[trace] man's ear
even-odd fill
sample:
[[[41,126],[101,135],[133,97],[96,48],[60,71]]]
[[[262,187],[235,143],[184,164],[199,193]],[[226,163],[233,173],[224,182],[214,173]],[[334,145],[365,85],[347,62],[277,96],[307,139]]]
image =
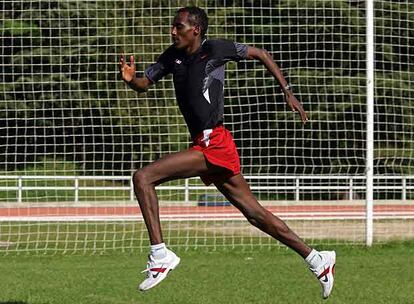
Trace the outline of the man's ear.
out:
[[[195,25],[194,27],[194,31],[193,32],[195,36],[197,36],[201,34],[201,29],[199,25]]]

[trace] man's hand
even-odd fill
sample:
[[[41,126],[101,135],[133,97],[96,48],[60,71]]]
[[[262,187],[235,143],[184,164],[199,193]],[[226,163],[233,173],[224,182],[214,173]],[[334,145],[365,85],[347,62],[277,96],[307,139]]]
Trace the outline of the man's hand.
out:
[[[285,95],[286,101],[288,105],[291,109],[294,112],[298,111],[301,117],[301,119],[304,125],[308,120],[308,118],[306,113],[304,110],[302,105],[294,95],[290,89],[285,89],[283,91]]]
[[[140,93],[145,92],[147,91],[149,87],[152,83],[151,82],[146,76],[142,77],[136,77],[136,67],[134,57],[132,54],[130,57],[130,65],[128,65],[125,61],[125,54],[121,54],[119,64],[119,69],[121,78],[127,83],[130,88]]]
[[[135,77],[136,71],[136,67],[134,57],[132,54],[130,57],[130,65],[128,65],[125,61],[125,54],[121,54],[120,60],[119,63],[119,69],[121,77],[125,82],[130,83]]]

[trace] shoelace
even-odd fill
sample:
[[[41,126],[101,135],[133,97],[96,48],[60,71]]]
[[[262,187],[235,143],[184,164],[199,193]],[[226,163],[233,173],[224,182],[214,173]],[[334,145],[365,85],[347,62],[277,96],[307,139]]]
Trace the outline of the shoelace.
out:
[[[152,263],[154,262],[150,255],[148,255],[148,257],[147,268],[140,272],[143,273],[147,273],[147,276],[151,275],[150,274],[150,270],[155,267],[151,266]]]
[[[152,255],[148,255],[148,257],[147,268],[142,271],[141,272],[141,273],[145,273],[146,271],[148,278],[150,275],[150,273],[151,269],[156,268],[156,261],[150,256]]]
[[[319,266],[315,268],[311,268],[309,269],[317,275],[320,272],[324,270],[326,263],[327,265],[328,260],[324,257],[322,255],[322,259],[321,262]]]

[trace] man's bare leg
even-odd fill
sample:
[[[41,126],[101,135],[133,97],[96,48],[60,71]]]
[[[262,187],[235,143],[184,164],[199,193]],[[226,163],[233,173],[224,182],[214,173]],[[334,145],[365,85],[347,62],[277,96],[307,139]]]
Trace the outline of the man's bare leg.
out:
[[[249,186],[242,175],[238,175],[234,176],[223,182],[215,184],[216,186],[230,202],[242,212],[249,222],[264,232],[290,247],[304,258],[308,256],[312,249],[301,240],[282,220],[260,205],[252,193]]]
[[[167,181],[184,178],[193,177],[223,169],[211,165],[207,162],[202,152],[192,149],[191,149],[167,155],[161,158],[149,165],[136,171],[133,176],[134,189],[149,235],[151,245],[162,243],[163,242],[159,216],[159,212],[158,199],[155,190],[155,186]]]
[[[305,243],[280,219],[267,210],[257,202],[243,176],[240,174],[230,178],[226,181],[214,184],[224,194],[229,201],[243,213],[250,223],[294,250],[303,257],[308,264],[310,269],[319,281],[322,288],[322,296],[325,300],[331,294],[334,283],[334,270],[336,259],[336,255],[335,251],[325,251],[319,252],[311,248]]]
[[[168,273],[177,267],[180,262],[180,258],[173,252],[167,248],[163,241],[159,216],[159,209],[157,196],[155,190],[155,186],[167,181],[182,178],[186,178],[215,172],[222,169],[211,165],[206,161],[202,152],[190,149],[185,151],[168,155],[141,169],[136,172],[133,177],[134,188],[148,231],[151,244],[151,253],[148,260],[145,280],[138,286],[139,290],[144,291],[148,290],[154,287],[167,277]]]

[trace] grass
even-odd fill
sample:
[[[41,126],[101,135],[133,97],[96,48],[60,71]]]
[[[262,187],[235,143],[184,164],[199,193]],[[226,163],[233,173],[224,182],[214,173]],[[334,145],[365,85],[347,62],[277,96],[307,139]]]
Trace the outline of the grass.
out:
[[[414,298],[414,266],[412,262],[414,254],[414,242],[384,245],[377,245],[368,249],[363,247],[337,246],[336,284],[331,298],[327,301],[321,301],[319,284],[305,266],[302,260],[290,250],[262,250],[247,252],[235,249],[224,249],[212,252],[202,251],[177,251],[183,262],[161,285],[146,293],[139,293],[136,289],[136,285],[142,278],[138,271],[145,267],[146,258],[145,254],[120,254],[79,256],[75,255],[15,256],[0,256],[0,280],[1,284],[0,303],[28,304],[79,303],[84,304],[103,303],[288,303],[412,303]]]

